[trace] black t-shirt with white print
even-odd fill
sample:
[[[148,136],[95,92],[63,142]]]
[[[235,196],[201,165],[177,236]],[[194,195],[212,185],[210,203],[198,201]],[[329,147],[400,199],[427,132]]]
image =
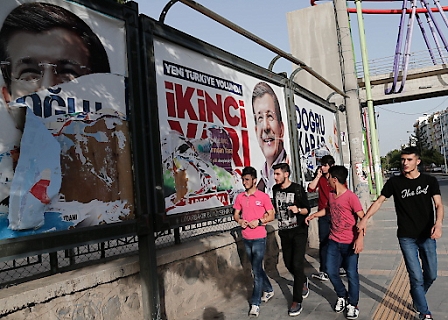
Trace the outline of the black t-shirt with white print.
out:
[[[278,217],[278,222],[279,230],[285,229],[289,229],[297,227],[304,228],[308,228],[304,221],[306,216],[301,214],[295,214],[290,210],[287,209],[288,206],[296,205],[299,208],[306,209],[310,212],[309,204],[306,193],[302,185],[292,182],[291,185],[282,190],[279,184],[273,186],[272,191],[273,192],[274,204]]]
[[[432,197],[435,195],[440,195],[440,190],[438,182],[435,177],[421,173],[417,178],[413,179],[407,178],[403,175],[391,177],[385,184],[380,194],[388,198],[394,196],[395,209],[397,214],[397,223],[398,227],[397,232],[397,237],[422,238],[428,238],[431,234],[431,230],[434,225],[435,219],[435,215]]]

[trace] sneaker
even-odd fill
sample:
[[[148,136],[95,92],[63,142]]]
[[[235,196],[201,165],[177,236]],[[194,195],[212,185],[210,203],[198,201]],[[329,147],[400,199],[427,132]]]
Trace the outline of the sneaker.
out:
[[[301,313],[302,309],[302,307],[301,303],[297,302],[293,302],[291,306],[288,311],[289,316],[294,317],[292,316],[297,316]]]
[[[353,306],[350,304],[348,304],[347,307],[347,311],[346,318],[349,319],[357,319],[359,315],[359,310],[357,306]]]
[[[259,306],[255,305],[251,305],[251,308],[249,312],[249,316],[251,316],[258,317],[259,315],[259,308],[260,310]]]
[[[345,269],[344,268],[340,268],[339,271],[339,275],[342,276],[346,276],[347,274]]]
[[[421,315],[420,314],[419,319],[432,320],[433,320],[433,318],[431,314],[427,314],[423,316]]]
[[[265,303],[269,301],[274,295],[274,291],[269,291],[271,292],[263,292],[263,294],[261,298],[261,301],[265,302]]]
[[[302,298],[307,298],[309,295],[310,290],[309,289],[309,281],[307,277],[303,286],[302,293]]]
[[[316,274],[312,274],[312,277],[322,281],[326,281],[329,280],[328,274],[324,272],[320,272]]]
[[[334,310],[335,312],[340,313],[344,311],[346,306],[346,299],[343,297],[338,297],[338,299],[335,305]]]

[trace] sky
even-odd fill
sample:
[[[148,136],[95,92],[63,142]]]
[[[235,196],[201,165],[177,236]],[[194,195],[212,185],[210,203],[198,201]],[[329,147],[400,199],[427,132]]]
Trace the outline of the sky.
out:
[[[290,52],[286,17],[286,13],[311,6],[309,0],[283,0],[279,1],[265,0],[229,0],[225,1],[209,0],[197,0],[196,2],[285,51]],[[214,21],[180,2],[176,2],[171,8],[165,18],[165,24],[175,28],[261,66],[268,68],[270,61],[277,55]],[[382,156],[408,142],[416,119],[425,113],[429,114],[448,108],[448,96],[430,99],[376,106],[380,155]],[[380,59],[390,66],[390,72],[393,67],[393,61],[400,19],[400,15],[366,15],[364,17],[367,50],[369,61],[378,63]],[[157,20],[168,0],[137,0],[140,12]],[[403,1],[370,1],[364,0],[361,5],[366,9],[401,9]],[[427,57],[429,67],[430,61],[419,28],[415,25],[412,41],[411,52],[415,52]],[[356,14],[350,14],[353,41],[355,52],[356,61],[361,63],[361,58]],[[274,71],[292,73],[292,64],[284,59],[280,59],[275,65]],[[442,6],[448,6],[448,0],[439,0]],[[354,1],[348,1],[348,7],[355,8]],[[445,29],[448,39],[448,30],[443,23],[438,23]],[[329,1],[315,1],[318,5]]]

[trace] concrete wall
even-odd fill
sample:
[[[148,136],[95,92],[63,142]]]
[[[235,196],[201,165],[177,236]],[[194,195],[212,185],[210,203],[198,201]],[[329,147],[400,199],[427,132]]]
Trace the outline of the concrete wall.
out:
[[[92,319],[117,319],[121,320],[143,319],[138,255],[47,277],[0,290],[0,318],[7,320],[24,320],[39,319],[52,320],[73,319],[77,320]],[[185,319],[187,314],[193,311],[213,312],[213,305],[223,300],[229,300],[233,297],[238,296],[246,300],[250,297],[252,290],[251,268],[246,256],[239,228],[228,232],[157,251],[158,275],[161,297],[161,308],[163,319]],[[275,221],[267,226],[268,236],[265,266],[269,276],[274,277],[278,272],[277,267],[281,255]],[[317,233],[315,219],[309,233]]]
[[[332,2],[326,2],[313,6],[287,13],[287,18],[289,41],[291,49],[291,53],[310,67],[338,88],[343,90],[342,76],[342,72],[340,60],[339,43],[334,7]],[[324,99],[328,99],[329,95],[334,91],[302,69],[294,78],[295,82],[309,90]],[[350,166],[350,156],[348,143],[341,142],[341,148],[343,157],[342,161],[346,166]],[[338,111],[339,128],[341,133],[347,134],[348,130],[346,118],[346,114]],[[344,98],[336,93],[328,100],[338,106],[344,103]]]

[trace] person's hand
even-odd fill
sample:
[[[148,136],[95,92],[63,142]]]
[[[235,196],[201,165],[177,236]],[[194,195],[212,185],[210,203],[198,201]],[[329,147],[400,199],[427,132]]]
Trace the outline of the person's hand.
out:
[[[249,227],[253,229],[259,226],[259,220],[257,219],[250,221],[248,224]]]
[[[240,225],[244,230],[248,225],[248,221],[244,219],[239,219],[238,224],[240,224]]]
[[[432,227],[431,232],[431,239],[437,239],[441,238],[442,234],[442,225],[441,223],[437,223]]]
[[[321,177],[323,173],[322,170],[321,166],[320,165],[317,169],[316,173],[316,177],[319,178]]]
[[[367,234],[366,233],[366,228],[367,220],[365,220],[364,218],[359,221],[358,222],[356,226],[358,231],[358,233],[363,232],[363,235]]]
[[[364,246],[363,242],[364,238],[361,236],[355,240],[353,249],[355,254],[360,254],[358,253],[362,252]]]
[[[309,225],[309,221],[313,220],[314,218],[314,214],[312,214],[310,215],[305,218],[305,222],[308,226]]]
[[[299,208],[295,205],[290,205],[292,206],[288,206],[287,209],[290,210],[295,214],[297,214],[299,212]]]

